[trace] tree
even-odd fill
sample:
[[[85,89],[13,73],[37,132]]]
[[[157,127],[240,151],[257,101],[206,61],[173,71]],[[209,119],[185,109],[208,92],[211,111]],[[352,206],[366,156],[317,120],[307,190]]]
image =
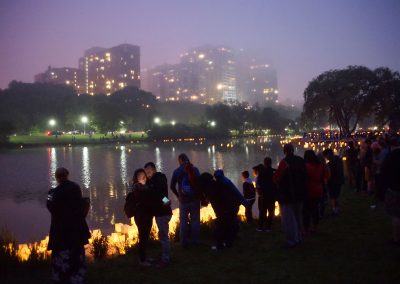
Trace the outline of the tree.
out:
[[[116,104],[107,102],[96,103],[93,107],[93,125],[97,128],[99,132],[106,134],[108,132],[113,132],[117,130],[123,117],[121,113],[120,107]]]
[[[3,144],[8,142],[9,135],[11,135],[15,130],[15,128],[12,122],[5,120],[1,120],[0,123],[0,144]]]
[[[345,69],[327,71],[317,77],[310,82],[304,93],[303,119],[311,126],[315,122],[321,123],[323,122],[337,125],[342,133],[346,135],[354,131],[359,121],[370,113],[372,107],[370,103],[370,99],[375,88],[376,81],[374,73],[368,68],[361,66],[350,66]]]
[[[393,126],[393,122],[400,119],[400,73],[392,71],[388,68],[381,67],[374,70],[376,78],[376,87],[371,98],[371,102],[373,106],[373,111],[375,116],[375,120],[381,127],[390,122]],[[398,129],[398,126],[394,127]]]

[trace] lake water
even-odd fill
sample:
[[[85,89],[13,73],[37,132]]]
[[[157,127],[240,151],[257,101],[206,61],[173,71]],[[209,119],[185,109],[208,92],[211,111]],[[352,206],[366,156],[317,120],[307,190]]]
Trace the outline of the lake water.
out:
[[[134,170],[143,166],[146,162],[153,161],[159,170],[165,173],[169,181],[173,171],[177,166],[177,156],[183,152],[187,154],[194,165],[198,167],[201,172],[207,171],[212,172],[216,169],[224,169],[226,175],[241,189],[240,173],[244,170],[250,170],[255,165],[262,162],[266,155],[271,156],[275,167],[282,156],[282,149],[278,138],[257,138],[240,140],[196,143],[192,142],[88,146],[27,148],[0,151],[0,227],[9,229],[16,237],[19,242],[39,240],[48,234],[50,222],[50,215],[46,207],[47,191],[57,185],[53,175],[57,167],[66,167],[70,172],[70,179],[80,184],[83,191],[83,195],[91,198],[92,206],[87,219],[89,225],[91,229],[101,228],[106,234],[114,230],[113,223],[129,223],[122,210],[127,190],[126,184],[131,181]],[[175,197],[170,191],[170,198],[174,207],[178,204]]]

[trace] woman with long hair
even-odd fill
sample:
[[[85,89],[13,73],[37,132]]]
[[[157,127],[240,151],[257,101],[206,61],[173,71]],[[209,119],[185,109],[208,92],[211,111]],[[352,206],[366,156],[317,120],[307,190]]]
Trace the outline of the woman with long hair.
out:
[[[316,231],[319,223],[319,203],[322,197],[323,191],[323,185],[326,173],[322,164],[313,150],[307,150],[304,154],[304,158],[306,166],[306,196],[303,208],[303,224],[306,235],[310,232],[310,226],[312,221],[313,227],[313,231]]]

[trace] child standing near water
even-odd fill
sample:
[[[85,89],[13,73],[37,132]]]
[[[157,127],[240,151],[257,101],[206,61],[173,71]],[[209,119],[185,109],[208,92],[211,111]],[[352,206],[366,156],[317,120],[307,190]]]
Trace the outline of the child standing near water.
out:
[[[249,177],[249,172],[247,171],[243,171],[241,175],[241,177],[243,184],[243,193],[244,197],[248,202],[250,205],[248,208],[247,206],[245,210],[246,222],[248,223],[253,223],[252,208],[255,201],[255,188],[253,184],[251,179]]]

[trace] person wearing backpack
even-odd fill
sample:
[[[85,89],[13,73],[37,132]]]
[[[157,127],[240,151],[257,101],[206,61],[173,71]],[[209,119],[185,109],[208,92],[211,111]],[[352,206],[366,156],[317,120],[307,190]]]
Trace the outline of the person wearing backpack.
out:
[[[171,180],[170,188],[177,197],[179,201],[180,221],[180,242],[183,247],[187,247],[190,245],[197,245],[199,241],[200,223],[200,196],[197,189],[197,179],[200,175],[199,170],[191,164],[186,154],[183,153],[178,156],[179,167],[174,170]]]
[[[278,168],[273,177],[273,181],[278,185],[278,200],[280,204],[282,225],[286,235],[286,242],[281,248],[293,248],[300,244],[302,240],[301,237],[301,216],[302,204],[305,197],[305,192],[306,170],[304,161],[301,157],[294,155],[294,148],[292,144],[285,144],[283,150],[285,158],[280,161]]]

